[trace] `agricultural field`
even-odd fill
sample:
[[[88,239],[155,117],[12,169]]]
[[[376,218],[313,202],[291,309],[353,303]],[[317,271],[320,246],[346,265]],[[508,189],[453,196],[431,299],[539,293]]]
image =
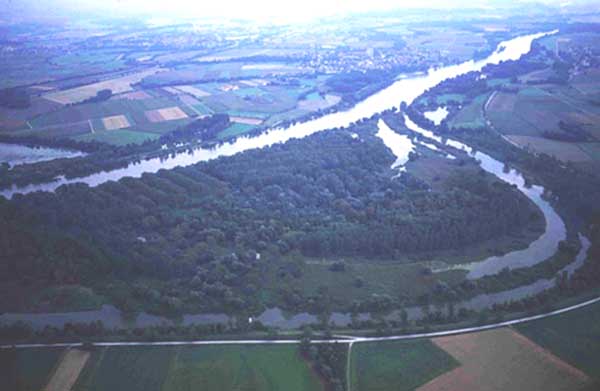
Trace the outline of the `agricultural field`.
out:
[[[148,120],[153,123],[167,121],[178,120],[187,118],[187,114],[180,108],[176,106],[170,107],[148,111],[144,112]]]
[[[234,122],[228,127],[219,133],[217,137],[221,140],[242,135],[252,130],[255,127],[252,125],[238,122]]]
[[[183,348],[177,353],[162,390],[166,391],[207,389],[227,391],[240,390],[273,391],[279,390],[298,391],[312,391],[323,390],[323,386],[317,376],[300,356],[296,345],[284,346],[209,346],[198,348]]]
[[[222,139],[243,134],[262,124],[269,126],[334,106],[341,101],[338,96],[318,92],[318,87],[326,78],[318,77],[288,80],[271,80],[256,78],[226,82],[175,85],[159,88],[133,89],[131,84],[140,79],[141,73],[125,76],[71,89],[49,91],[42,85],[42,97],[33,98],[31,107],[25,110],[0,109],[0,114],[6,113],[6,117],[0,117],[0,132],[17,136],[36,136],[46,138],[70,138],[81,141],[97,141],[117,145],[142,142],[151,138],[151,134],[164,134],[190,122],[195,118],[202,117],[215,113],[226,113],[231,116],[232,126],[220,135]],[[70,104],[90,97],[99,90],[113,86],[114,95],[107,101]]]
[[[433,344],[447,353],[460,363],[458,367],[435,378],[416,390],[423,391],[454,390],[468,391],[473,390],[483,391],[490,390],[526,390],[573,391],[585,389],[593,382],[588,376],[532,342],[512,329],[504,328],[482,332],[432,339]]]
[[[90,390],[114,390],[119,389],[151,391],[219,390],[223,391],[246,390],[267,391],[271,390],[308,391],[322,391],[323,386],[318,377],[300,355],[296,345],[271,346],[267,345],[251,346],[214,346],[186,347],[119,347],[103,348],[94,352],[88,364],[73,389],[75,391]]]
[[[121,77],[70,89],[48,93],[43,95],[45,99],[65,105],[79,103],[87,99],[94,97],[100,90],[111,90],[113,94],[118,94],[133,91],[132,85],[139,82],[149,76],[161,71],[159,67]]]
[[[76,349],[68,349],[63,355],[48,382],[44,388],[44,391],[57,391],[70,390],[77,380],[80,374],[90,356],[90,352]]]
[[[462,108],[449,122],[449,128],[476,128],[485,126],[485,120],[483,114],[483,107],[488,98],[488,94],[483,94],[473,99],[472,102]]]
[[[513,144],[537,153],[545,153],[566,162],[583,163],[587,164],[598,160],[598,154],[600,135],[600,108],[592,103],[593,97],[600,85],[600,80],[595,69],[578,74],[567,86],[552,84],[538,84],[534,87],[522,84],[513,86],[514,92],[494,92],[484,108],[486,117],[494,129],[506,136]],[[540,78],[550,76],[547,69],[527,74],[523,82],[530,81],[532,77]],[[576,134],[571,129],[579,129]]]
[[[532,136],[510,135],[505,137],[520,147],[535,153],[544,153],[555,157],[566,162],[589,162],[593,160],[587,152],[585,148],[580,147],[580,144],[550,140],[542,137]]]
[[[428,340],[414,340],[412,341],[399,341],[375,343],[358,343],[353,346],[351,356],[351,390],[356,391],[385,391],[392,390],[399,391],[412,390],[445,373],[457,367],[459,363],[450,355]]]
[[[34,390],[42,390],[47,383],[54,369],[58,364],[64,351],[62,348],[33,348],[18,350],[0,349],[0,377],[3,391]]]
[[[408,47],[413,51],[422,50],[430,50],[445,56],[450,56],[454,62],[461,62],[467,59],[473,58],[477,51],[489,47],[483,32],[475,33],[456,29],[438,28],[426,27],[428,28],[411,28],[413,34],[404,36],[403,37]]]
[[[102,131],[97,131],[93,133],[89,133],[72,137],[73,139],[86,142],[96,141],[118,146],[132,144],[139,144],[144,142],[144,141],[156,139],[160,137],[160,135],[156,133],[138,131],[134,131],[123,129],[124,130]]]
[[[600,381],[600,304],[596,303],[587,307],[553,317],[523,324],[517,326],[518,331],[530,339],[588,375]]]
[[[144,86],[163,86],[182,85],[228,79],[247,78],[259,78],[276,76],[281,75],[292,75],[304,73],[307,70],[298,64],[290,63],[256,63],[256,64],[241,62],[218,62],[220,63],[198,64],[190,63],[176,66],[166,71],[145,77],[141,84]]]
[[[109,348],[101,348],[94,351],[87,365],[82,372],[73,389],[75,391],[99,391],[123,389],[132,391],[139,390],[149,391],[156,390],[161,390],[176,351],[175,347],[113,347]]]

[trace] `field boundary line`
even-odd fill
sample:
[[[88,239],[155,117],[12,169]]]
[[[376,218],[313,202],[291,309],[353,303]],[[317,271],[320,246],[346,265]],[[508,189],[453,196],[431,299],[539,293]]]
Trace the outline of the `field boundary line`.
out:
[[[91,119],[88,119],[88,123],[92,134],[96,133],[95,132],[95,130],[93,125]]]

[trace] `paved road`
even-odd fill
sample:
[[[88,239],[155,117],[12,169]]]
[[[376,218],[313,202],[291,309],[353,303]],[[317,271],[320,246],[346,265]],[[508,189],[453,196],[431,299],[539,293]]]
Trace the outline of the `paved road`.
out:
[[[324,340],[312,340],[311,343],[344,343],[351,344],[361,342],[372,342],[402,340],[437,337],[482,331],[513,325],[546,318],[568,312],[588,306],[595,303],[600,302],[600,296],[593,299],[571,306],[546,313],[487,325],[442,331],[423,333],[406,334],[393,336],[381,337],[359,337],[344,335],[345,336],[337,335],[334,339]],[[132,342],[92,342],[96,346],[173,346],[196,345],[251,345],[262,344],[266,345],[271,344],[275,345],[284,344],[297,344],[301,341],[297,339],[289,339],[287,340],[202,340],[190,341]],[[78,342],[76,343],[32,344],[12,344],[1,345],[0,348],[12,348],[63,347],[78,347],[84,345]]]

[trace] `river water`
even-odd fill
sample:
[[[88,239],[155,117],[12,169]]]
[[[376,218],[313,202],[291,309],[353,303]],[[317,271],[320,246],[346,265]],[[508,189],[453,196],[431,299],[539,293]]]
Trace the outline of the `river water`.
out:
[[[181,166],[186,166],[224,156],[230,156],[248,150],[285,142],[294,138],[302,138],[323,130],[347,126],[359,120],[391,108],[399,107],[401,102],[410,103],[428,89],[447,79],[472,71],[479,71],[486,65],[519,58],[530,51],[532,41],[555,31],[524,36],[501,43],[496,51],[486,59],[430,70],[425,74],[399,79],[387,88],[369,97],[349,110],[331,114],[284,129],[279,128],[268,131],[256,137],[240,137],[234,142],[221,145],[213,149],[200,148],[164,158],[156,158],[130,164],[124,168],[71,179],[61,178],[54,182],[9,189],[0,193],[8,199],[19,192],[24,194],[35,191],[53,191],[62,185],[73,183],[85,183],[93,187],[111,180],[115,181],[125,177],[139,177],[145,173],[154,173],[161,169],[170,169]],[[547,201],[542,198],[544,190],[541,186],[527,186],[522,175],[516,170],[505,170],[504,164],[455,140],[443,139],[431,132],[420,128],[406,117],[406,123],[409,128],[431,139],[452,147],[466,151],[480,161],[482,168],[506,182],[514,185],[540,208],[546,221],[546,231],[526,249],[512,252],[501,256],[491,257],[483,261],[449,267],[469,270],[468,279],[497,273],[505,267],[512,268],[531,266],[547,259],[557,251],[559,241],[566,237],[566,230],[562,220]],[[104,305],[101,310],[65,313],[41,314],[0,314],[0,324],[23,320],[38,329],[46,325],[61,326],[67,322],[86,322],[102,320],[107,327],[142,326],[173,323],[172,320],[143,313],[132,320],[125,320],[120,312],[112,306]],[[525,297],[542,291],[552,286],[553,280],[539,280],[533,284],[494,294],[480,296],[458,304],[456,308],[480,309],[492,304]],[[318,323],[316,316],[306,313],[286,317],[281,310],[272,307],[255,318],[270,327],[295,328],[305,324]],[[378,134],[397,157],[394,167],[401,168],[414,144],[405,136],[396,137],[386,124],[381,121]],[[183,324],[200,324],[221,323],[234,320],[225,314],[184,315]],[[569,270],[576,268],[585,260],[589,243],[585,237],[580,236],[581,249]],[[350,314],[334,313],[330,320],[341,327],[350,322]],[[408,308],[409,318],[415,319],[422,316],[421,308]],[[388,314],[388,319],[399,319],[399,313]],[[358,319],[369,319],[371,314],[360,314]],[[403,147],[399,147],[395,141],[401,142]]]

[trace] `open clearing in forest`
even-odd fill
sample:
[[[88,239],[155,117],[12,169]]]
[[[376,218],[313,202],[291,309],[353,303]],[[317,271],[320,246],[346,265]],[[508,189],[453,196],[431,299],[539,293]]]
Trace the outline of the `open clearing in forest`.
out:
[[[67,391],[71,389],[77,380],[88,359],[91,356],[89,352],[76,349],[67,350],[58,366],[43,391]]]
[[[456,390],[467,391],[541,390],[552,391],[571,391],[582,390],[591,383],[591,379],[582,372],[540,347],[512,329],[504,328],[487,331],[432,339],[433,343],[451,355],[461,363],[459,367],[436,378],[418,389],[420,391]]]
[[[106,130],[110,130],[121,129],[126,128],[131,126],[126,116],[124,115],[116,115],[118,116],[113,116],[102,118],[102,122]]]
[[[154,68],[113,79],[103,81],[74,88],[61,91],[51,92],[43,95],[44,98],[64,105],[78,103],[95,96],[99,91],[109,89],[114,94],[120,94],[134,90],[131,85],[139,82],[146,77],[154,74],[160,71],[160,68]]]
[[[188,116],[182,109],[177,106],[173,106],[175,107],[171,107],[147,111],[145,114],[148,120],[153,123],[158,122],[170,121],[175,120],[188,118]]]

